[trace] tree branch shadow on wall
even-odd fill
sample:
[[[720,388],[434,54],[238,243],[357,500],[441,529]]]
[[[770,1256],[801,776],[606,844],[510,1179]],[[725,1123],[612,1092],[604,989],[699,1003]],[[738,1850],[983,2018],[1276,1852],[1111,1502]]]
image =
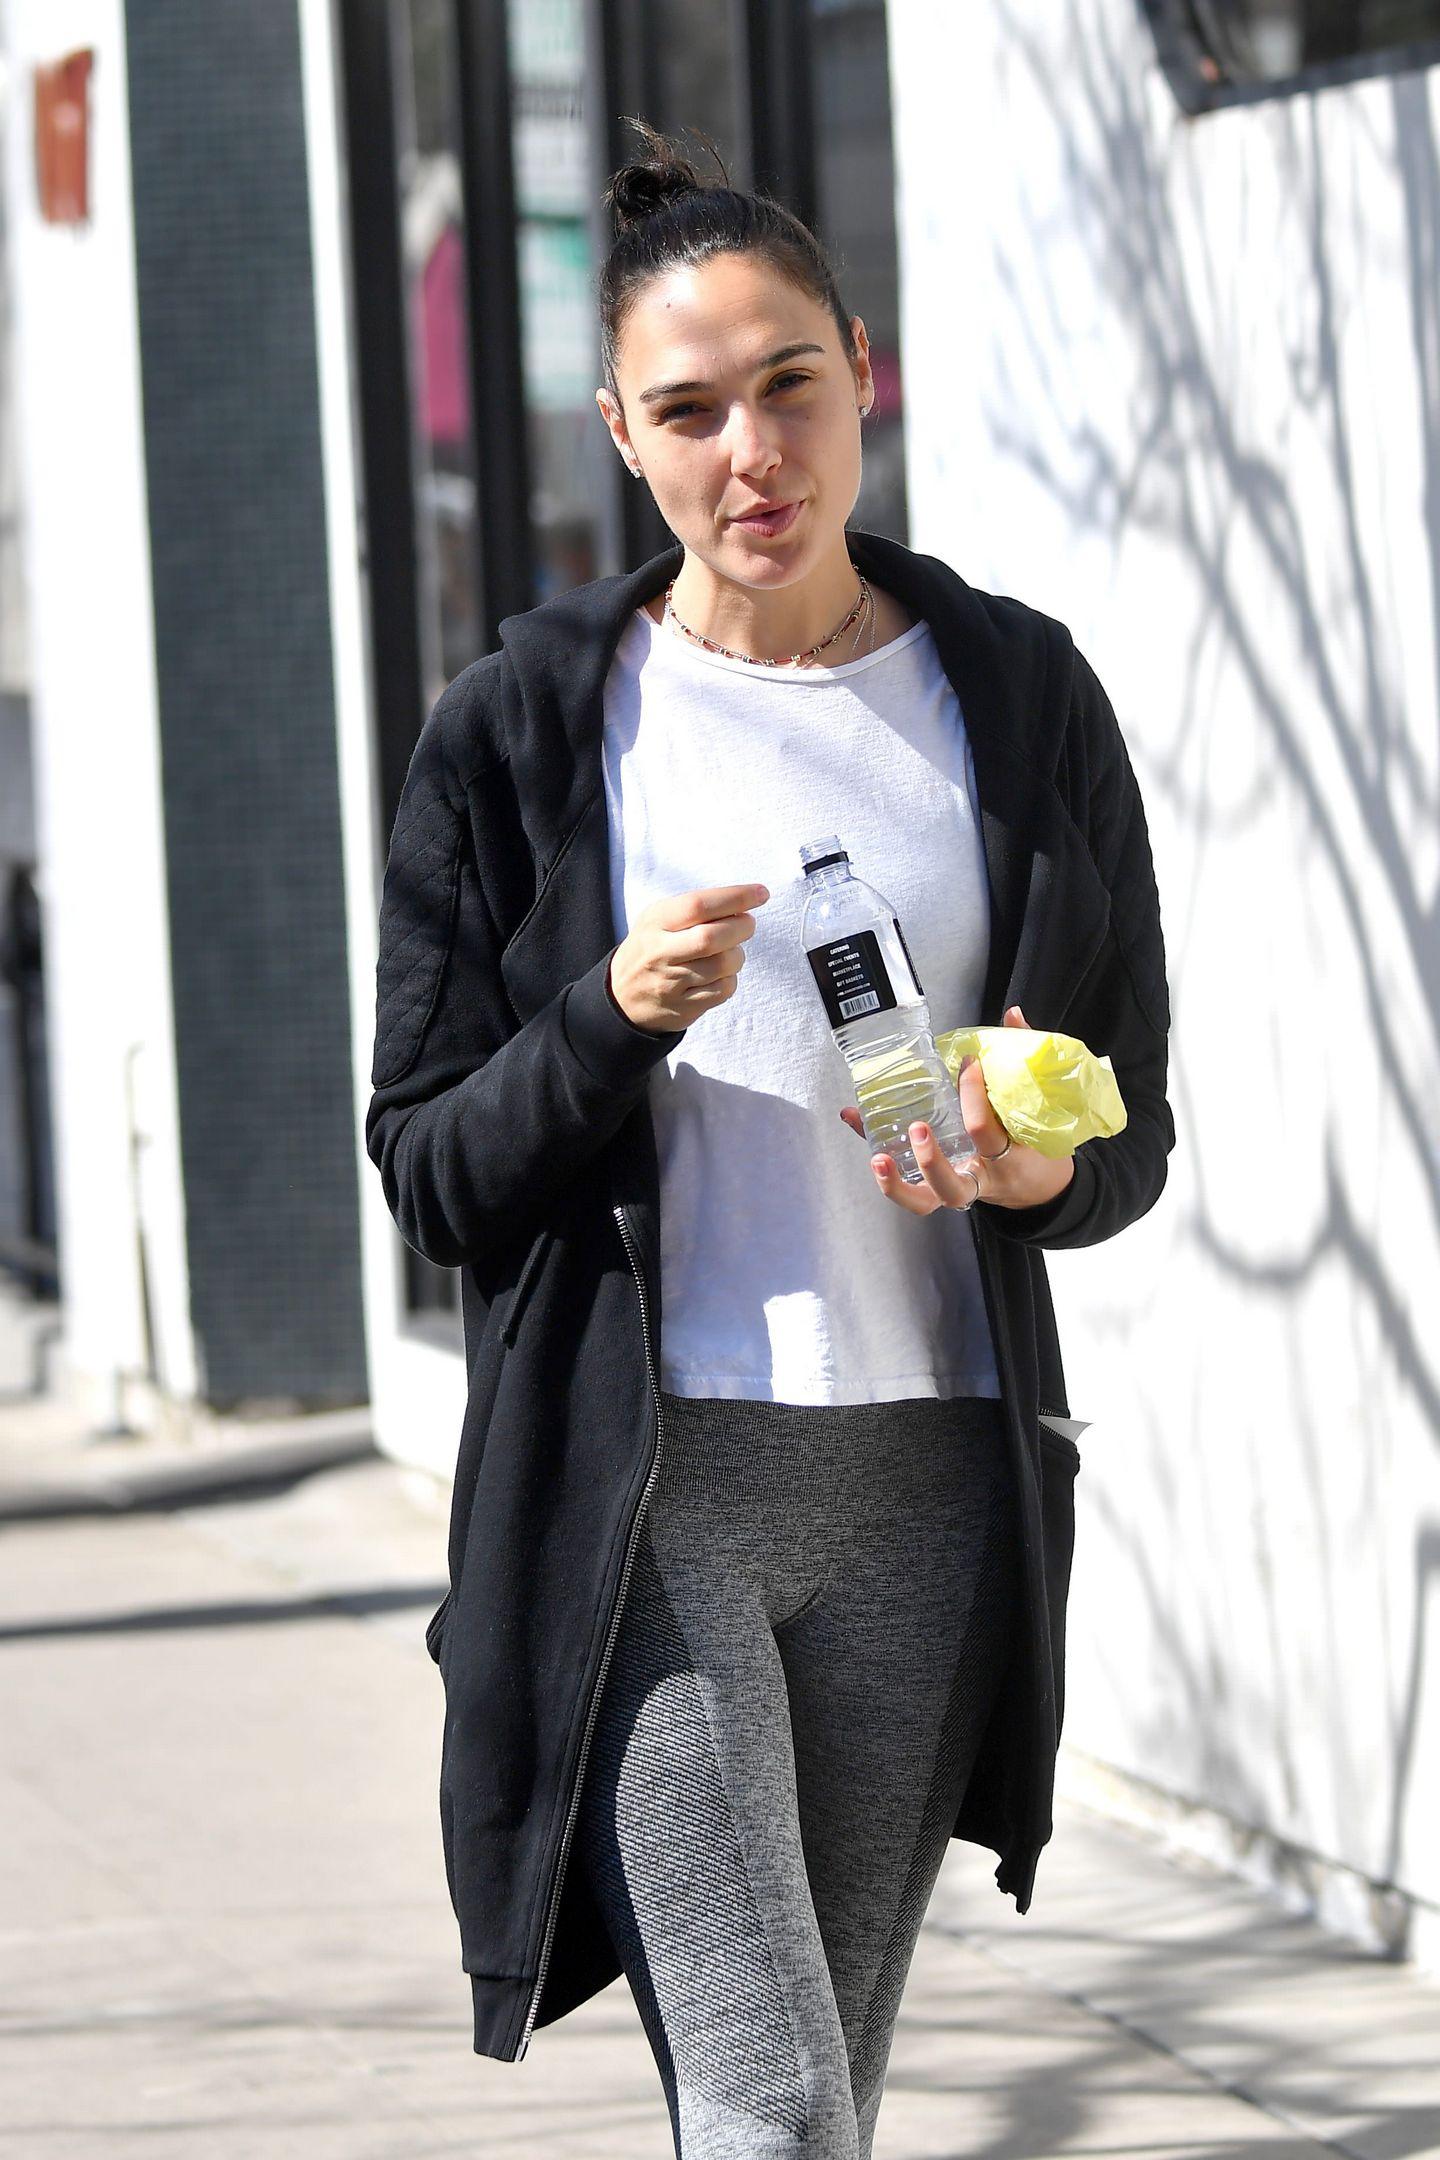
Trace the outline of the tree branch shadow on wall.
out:
[[[1217,639],[1245,679],[1273,756],[1307,824],[1307,844],[1334,882],[1363,994],[1362,1028],[1342,1031],[1380,1064],[1430,1223],[1440,1230],[1440,1158],[1433,1111],[1406,1076],[1417,1069],[1370,941],[1353,831],[1363,833],[1365,880],[1383,879],[1432,1028],[1440,1037],[1440,900],[1427,894],[1391,801],[1407,797],[1435,819],[1433,784],[1419,767],[1403,727],[1402,690],[1388,659],[1374,583],[1385,567],[1363,544],[1354,452],[1345,404],[1330,226],[1337,204],[1314,96],[1264,108],[1292,201],[1305,211],[1307,333],[1288,342],[1289,394],[1329,443],[1326,468],[1347,577],[1342,622],[1307,553],[1307,520],[1280,451],[1244,441],[1201,324],[1227,265],[1183,245],[1174,212],[1166,139],[1142,90],[1154,57],[1139,21],[1105,0],[1068,0],[1039,36],[1002,0],[997,11],[1013,64],[1024,68],[1059,142],[1073,218],[1083,226],[1102,294],[1137,359],[1135,403],[1123,436],[1112,441],[1093,417],[1068,413],[1000,247],[995,269],[1016,305],[1003,333],[1028,344],[1048,425],[1064,433],[1064,461],[1053,458],[1019,398],[987,415],[993,443],[1045,489],[1078,533],[1111,543],[1139,531],[1184,558],[1204,605],[1183,664],[1182,743],[1205,725],[1202,670]],[[1196,1149],[1195,1248],[1238,1289],[1282,1303],[1340,1262],[1352,1293],[1440,1443],[1440,1377],[1403,1281],[1396,1281],[1350,1202],[1340,1132],[1326,1135],[1322,1218],[1305,1251],[1277,1265],[1234,1247],[1206,1206],[1203,1159]],[[1424,76],[1392,77],[1393,169],[1405,219],[1409,306],[1434,653],[1440,646],[1440,168]],[[1218,1654],[1198,1667],[1173,1616],[1175,1568],[1188,1534],[1174,1477],[1159,1488],[1176,1531],[1171,1552],[1153,1552],[1109,1507],[1108,1530],[1125,1546],[1149,1608],[1159,1656],[1181,1693],[1174,1712],[1201,1732],[1211,1799],[1259,1829],[1271,1805],[1247,1762]],[[1440,1575],[1440,1530],[1420,1524],[1413,1544],[1413,1617],[1388,1764],[1352,1760],[1336,1734],[1336,1807],[1360,1833],[1377,1774],[1390,1780],[1382,1888],[1398,1868],[1424,1692],[1426,1605]],[[1247,1528],[1274,1643],[1301,1625],[1324,1629],[1331,1670],[1340,1670],[1347,1619],[1335,1595],[1304,1615],[1282,1605],[1263,1519]],[[1294,1390],[1317,1555],[1344,1535],[1325,1515],[1318,1435]],[[1284,1695],[1272,1739],[1288,1800],[1304,1797]],[[1198,830],[1214,826],[1214,812],[1203,798],[1182,799],[1178,756],[1157,779]],[[1320,784],[1314,748],[1318,730],[1347,790],[1342,822]],[[1235,568],[1242,551],[1264,560],[1272,586],[1258,605]],[[1174,1412],[1151,1416],[1156,1477],[1165,1479]],[[1358,691],[1342,686],[1338,640],[1353,633]],[[1309,674],[1298,684],[1276,662],[1294,639]],[[1406,1953],[1403,1906],[1388,1909],[1395,1955]],[[1048,237],[1037,217],[1028,237],[1042,265]],[[1276,639],[1276,593],[1290,615],[1285,639]],[[1369,1492],[1378,1519],[1387,1499],[1378,1477]]]

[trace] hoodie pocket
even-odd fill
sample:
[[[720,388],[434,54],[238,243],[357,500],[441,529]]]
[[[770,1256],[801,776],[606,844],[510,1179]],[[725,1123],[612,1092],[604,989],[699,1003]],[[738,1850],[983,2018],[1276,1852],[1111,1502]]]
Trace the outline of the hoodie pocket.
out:
[[[1041,1445],[1060,1458],[1072,1473],[1078,1472],[1081,1462],[1080,1452],[1074,1439],[1063,1433],[1055,1431],[1046,1421],[1043,1413],[1039,1425],[1039,1437]]]
[[[508,1347],[513,1346],[522,1319],[536,1280],[553,1240],[553,1231],[547,1227],[539,1233],[527,1257],[515,1286],[500,1332],[501,1339]]]

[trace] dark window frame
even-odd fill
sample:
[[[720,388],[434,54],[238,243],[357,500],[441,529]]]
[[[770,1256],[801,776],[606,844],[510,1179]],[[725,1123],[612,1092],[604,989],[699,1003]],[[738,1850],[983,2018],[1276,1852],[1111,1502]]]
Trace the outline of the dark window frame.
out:
[[[1280,79],[1215,84],[1204,72],[1209,50],[1188,0],[1140,0],[1141,12],[1153,36],[1159,62],[1179,106],[1188,116],[1199,118],[1210,112],[1307,94],[1368,79],[1422,70],[1440,63],[1440,33],[1433,39],[1416,40],[1302,68]]]

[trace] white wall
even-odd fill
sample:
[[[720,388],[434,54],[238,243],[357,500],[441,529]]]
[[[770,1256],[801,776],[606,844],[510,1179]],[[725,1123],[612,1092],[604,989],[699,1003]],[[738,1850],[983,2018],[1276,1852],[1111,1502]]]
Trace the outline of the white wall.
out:
[[[131,214],[122,0],[4,0],[7,185],[33,713],[36,792],[67,1377],[101,1424],[118,1413],[144,1424],[158,1414],[147,1390],[119,1379],[143,1364],[138,1236],[146,1240],[162,1385],[179,1402],[194,1392],[180,1180]],[[33,66],[93,45],[90,225],[48,226],[38,218],[33,157]],[[139,1145],[138,1194],[132,1188],[130,1103]]]
[[[1117,1241],[1049,1259],[1074,1414],[1083,1418],[1066,1746],[1440,1908],[1440,751],[1436,640],[1440,563],[1440,81],[1418,74],[1184,120],[1130,0],[1010,0],[982,10],[891,0],[913,544],[1065,620],[1111,692],[1138,773],[1155,848],[1174,1005],[1171,1088],[1179,1138],[1162,1201]]]

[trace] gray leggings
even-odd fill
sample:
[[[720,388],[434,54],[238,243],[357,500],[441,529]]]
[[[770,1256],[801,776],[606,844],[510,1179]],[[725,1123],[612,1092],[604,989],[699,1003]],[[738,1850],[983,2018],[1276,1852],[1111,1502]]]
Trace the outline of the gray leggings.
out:
[[[662,2077],[679,2160],[869,2160],[900,1998],[984,1725],[1001,1683],[1019,1608],[1014,1491],[999,1402],[975,1397],[818,1406],[678,1396],[662,1393],[661,1465],[639,1540],[587,1762],[575,1845],[611,1934]]]

